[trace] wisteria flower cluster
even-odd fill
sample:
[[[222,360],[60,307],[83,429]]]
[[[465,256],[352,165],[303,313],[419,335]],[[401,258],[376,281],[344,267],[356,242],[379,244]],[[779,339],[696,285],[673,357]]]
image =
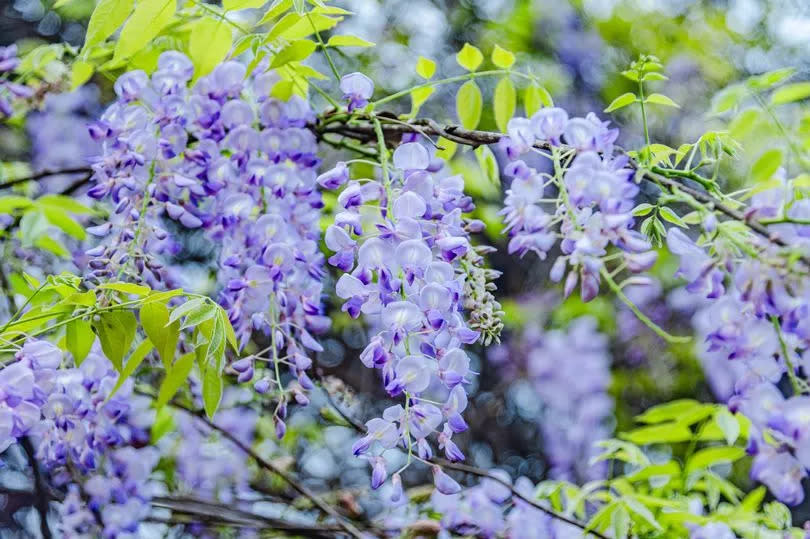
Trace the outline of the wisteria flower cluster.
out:
[[[634,272],[646,271],[655,263],[657,256],[644,236],[632,228],[634,199],[639,190],[626,155],[613,155],[615,141],[619,133],[591,113],[585,118],[569,118],[565,110],[558,108],[543,108],[530,118],[513,118],[509,123],[507,136],[501,138],[500,146],[511,161],[504,172],[513,178],[511,186],[507,191],[502,212],[510,238],[508,251],[522,256],[531,251],[544,259],[559,240],[561,253],[552,266],[549,277],[556,282],[565,281],[564,290],[568,296],[579,284],[583,301],[589,301],[597,295],[608,247],[612,245],[620,249],[627,268]],[[540,153],[552,161],[553,173],[540,172],[519,158],[530,151]],[[540,152],[535,145],[546,145],[551,153]]]
[[[133,267],[154,286],[169,275],[157,254],[174,255],[181,246],[166,229],[205,230],[206,237],[220,246],[217,280],[223,288],[218,299],[226,310],[242,347],[256,331],[266,336],[271,343],[264,352],[232,363],[240,382],[254,381],[256,392],[274,394],[278,402],[275,418],[279,436],[284,436],[286,405],[291,399],[304,405],[308,400],[304,392],[314,386],[306,372],[312,363],[306,351],[322,349],[311,333],[322,333],[330,325],[321,308],[323,258],[318,249],[321,198],[315,183],[317,159],[314,135],[304,127],[314,118],[308,103],[296,96],[285,102],[267,97],[278,78],[264,63],[248,74],[244,64],[234,61],[224,62],[189,88],[193,73],[192,62],[179,52],[163,52],[151,77],[138,70],[122,75],[115,84],[118,99],[90,129],[95,138],[103,141],[104,154],[94,165],[94,184],[88,194],[115,204],[111,220],[88,231],[108,239],[90,250],[90,277],[97,279],[123,274]],[[287,365],[295,380],[285,387],[278,365]]]
[[[527,325],[526,330],[505,344],[490,350],[490,360],[506,374],[513,376],[526,376],[531,383],[541,409],[537,419],[542,436],[543,451],[549,466],[549,477],[579,483],[604,478],[606,471],[605,462],[590,463],[598,453],[597,442],[609,438],[611,434],[612,399],[607,392],[610,384],[610,355],[606,336],[598,331],[595,318],[583,317],[572,321],[567,328],[546,331],[538,324]]]
[[[99,514],[105,537],[115,537],[121,532],[134,532],[143,518],[148,514],[150,494],[148,478],[157,460],[157,450],[148,446],[149,432],[154,415],[149,409],[149,400],[132,394],[133,380],[127,381],[113,394],[118,375],[100,350],[93,350],[79,367],[67,367],[61,349],[46,341],[28,340],[17,354],[17,360],[0,370],[2,404],[0,408],[0,446],[3,450],[24,436],[33,440],[38,462],[47,470],[54,484],[67,487],[71,492],[82,490],[90,499],[87,508],[75,507],[70,494],[62,509],[65,514],[63,533],[73,536],[89,533],[99,522],[88,509]],[[76,484],[75,473],[82,481]]]
[[[389,181],[351,180],[346,166],[341,163],[317,179],[324,188],[342,189],[337,199],[341,209],[325,234],[326,246],[335,253],[328,261],[344,272],[336,284],[336,294],[344,300],[343,309],[354,318],[363,314],[376,331],[360,358],[366,367],[379,370],[385,390],[393,397],[403,395],[406,404],[389,407],[383,415],[368,422],[368,434],[354,444],[353,454],[369,458],[374,468],[372,487],[379,487],[387,476],[383,452],[398,446],[427,460],[434,454],[427,438],[434,435],[447,458],[454,461],[464,460],[464,456],[451,438],[468,428],[461,414],[468,404],[465,386],[471,376],[470,359],[462,346],[476,342],[480,333],[469,328],[464,316],[464,276],[460,271],[460,262],[471,249],[468,230],[470,225],[462,215],[472,209],[472,200],[464,194],[462,177],[434,175],[440,167],[432,163],[427,149],[418,142],[405,142],[396,149],[393,156],[394,177]],[[458,486],[442,472],[435,475],[438,489],[452,492]],[[394,477],[395,485],[400,485],[398,473]]]

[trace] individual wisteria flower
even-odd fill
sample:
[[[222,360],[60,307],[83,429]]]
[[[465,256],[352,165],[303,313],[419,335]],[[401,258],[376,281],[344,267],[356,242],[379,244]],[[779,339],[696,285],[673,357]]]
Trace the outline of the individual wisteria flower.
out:
[[[656,254],[642,234],[633,229],[633,201],[639,189],[626,156],[613,154],[618,131],[609,127],[592,113],[585,118],[569,118],[564,110],[557,108],[543,108],[530,119],[514,118],[508,123],[508,136],[502,137],[499,144],[511,162],[505,168],[505,174],[513,179],[507,192],[502,213],[510,239],[507,250],[522,257],[531,250],[543,260],[558,242],[562,255],[555,260],[549,276],[556,282],[564,281],[565,295],[571,294],[579,283],[583,301],[590,301],[598,294],[601,270],[610,245],[619,249],[629,270],[636,273],[646,271],[656,262]],[[552,160],[552,173],[539,172],[519,158],[529,151],[540,153]],[[548,145],[551,154],[535,149],[537,143]]]
[[[283,435],[288,402],[307,403],[306,391],[314,386],[307,373],[311,363],[308,352],[322,350],[313,336],[330,327],[321,302],[324,259],[318,248],[322,202],[316,183],[316,140],[306,126],[315,117],[307,102],[295,95],[287,103],[267,97],[279,77],[262,63],[251,73],[239,62],[227,60],[189,88],[193,73],[192,62],[178,51],[163,52],[151,77],[140,71],[125,73],[115,83],[118,99],[91,128],[91,134],[103,143],[104,153],[95,163],[91,196],[111,201],[114,208],[110,221],[88,229],[89,234],[107,238],[90,250],[89,278],[102,279],[130,272],[133,279],[145,279],[155,287],[170,277],[159,255],[172,256],[182,245],[167,233],[169,229],[201,230],[219,249],[219,301],[226,310],[242,346],[258,331],[267,337],[271,345],[263,352],[234,363],[231,367],[241,383],[253,382],[258,393],[268,393],[277,400],[275,419],[279,436]],[[281,378],[280,364],[293,375],[289,383]]]
[[[465,304],[472,310],[497,312],[499,306],[475,306],[495,299],[482,295],[467,297],[465,291],[488,289],[486,283],[466,284],[470,274],[480,270],[481,257],[475,253],[469,239],[469,223],[462,215],[473,208],[471,199],[464,194],[461,176],[440,176],[430,173],[431,161],[427,148],[416,142],[406,142],[397,147],[393,156],[393,178],[388,185],[372,179],[349,180],[342,163],[319,177],[322,186],[344,186],[338,197],[338,212],[325,234],[326,245],[333,253],[328,262],[344,272],[336,283],[336,295],[344,300],[343,310],[353,317],[365,316],[374,333],[359,358],[366,367],[379,370],[382,384],[391,397],[404,396],[405,404],[388,407],[382,417],[367,422],[368,433],[354,444],[353,454],[373,459],[375,486],[379,486],[383,468],[376,456],[398,445],[426,460],[434,454],[428,438],[434,436],[447,459],[459,461],[465,457],[451,438],[468,427],[461,415],[468,404],[465,386],[473,375],[470,359],[462,347],[478,340],[480,333],[472,329],[465,315]],[[434,469],[437,489],[454,490],[454,480]],[[481,330],[496,331],[497,323],[485,322],[483,313],[479,317]],[[480,275],[485,280],[492,276]]]
[[[34,92],[32,88],[24,85],[15,83],[8,80],[9,75],[18,67],[20,60],[17,55],[17,46],[13,44],[5,47],[0,47],[0,120],[12,115],[14,111],[14,101],[18,99],[24,99],[33,96]]]
[[[374,83],[369,77],[359,72],[343,75],[340,81],[340,89],[344,95],[344,99],[349,100],[348,109],[350,112],[358,108],[362,108],[366,106],[373,94],[374,88]]]
[[[28,340],[16,355],[16,361],[0,369],[0,453],[23,436],[33,439],[38,463],[48,472],[53,485],[68,487],[68,496],[60,508],[62,532],[68,537],[92,535],[100,522],[91,513],[92,523],[84,506],[100,515],[101,531],[98,535],[115,537],[122,533],[135,533],[142,519],[148,514],[151,495],[149,477],[158,457],[157,449],[146,447],[154,414],[149,409],[149,400],[132,394],[133,380],[128,380],[112,395],[119,375],[99,349],[94,348],[78,368],[67,366],[61,350],[48,341]],[[79,490],[90,498],[80,502],[76,499]]]
[[[539,324],[529,324],[524,331],[490,352],[491,360],[503,368],[516,366],[530,381],[541,407],[537,419],[542,436],[543,452],[550,466],[549,474],[551,478],[582,483],[603,478],[607,470],[604,462],[591,465],[590,460],[599,453],[597,442],[610,437],[611,431],[609,420],[612,414],[613,402],[608,392],[611,380],[610,365],[611,361],[607,337],[599,332],[594,319],[584,317],[573,320],[567,328],[544,331]]]

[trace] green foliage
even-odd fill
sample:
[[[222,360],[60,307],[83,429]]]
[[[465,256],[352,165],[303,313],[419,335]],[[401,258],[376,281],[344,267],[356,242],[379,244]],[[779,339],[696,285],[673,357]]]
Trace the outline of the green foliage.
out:
[[[457,115],[462,126],[468,129],[475,129],[480,122],[483,104],[483,100],[480,88],[474,80],[469,80],[462,85],[459,89],[456,96],[456,109]]]
[[[418,75],[426,80],[432,78],[435,73],[436,69],[436,65],[434,61],[424,57],[420,56],[417,61],[416,67],[416,71]]]
[[[189,55],[195,66],[195,77],[207,75],[226,57],[231,48],[232,42],[232,29],[221,20],[208,17],[204,17],[192,23],[190,32],[189,47]]]
[[[483,61],[483,55],[478,48],[468,43],[465,43],[462,49],[457,53],[456,58],[458,64],[466,70],[472,72],[476,71]]]
[[[494,115],[499,131],[506,132],[507,124],[509,120],[513,117],[516,107],[517,95],[514,84],[509,77],[503,77],[498,83],[495,89],[493,101]]]

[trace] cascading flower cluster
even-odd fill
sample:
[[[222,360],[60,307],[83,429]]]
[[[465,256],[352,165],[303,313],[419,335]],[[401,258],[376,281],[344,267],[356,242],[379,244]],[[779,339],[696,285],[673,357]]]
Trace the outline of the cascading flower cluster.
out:
[[[596,442],[609,438],[611,434],[609,419],[612,415],[613,403],[608,391],[611,379],[610,366],[611,361],[607,337],[599,332],[595,320],[589,317],[574,319],[567,328],[545,331],[539,325],[529,325],[522,334],[491,350],[489,359],[501,367],[518,368],[530,381],[540,405],[538,424],[542,435],[543,451],[550,467],[549,477],[580,483],[603,478],[607,472],[604,461],[593,465],[589,462],[599,453]]]
[[[468,403],[464,386],[471,375],[470,360],[462,345],[476,342],[480,333],[469,328],[463,313],[465,276],[461,273],[461,261],[471,249],[464,213],[473,209],[471,198],[464,194],[461,176],[438,177],[425,147],[416,142],[405,142],[393,154],[394,177],[387,183],[373,180],[350,180],[348,168],[342,163],[317,179],[327,189],[343,188],[337,199],[340,210],[325,234],[326,246],[335,253],[328,261],[343,271],[336,285],[336,294],[344,300],[343,310],[355,318],[363,314],[376,331],[360,357],[365,367],[379,369],[386,392],[393,397],[404,394],[405,404],[393,406],[367,423],[368,433],[354,444],[353,454],[368,457],[373,467],[372,486],[377,489],[387,478],[386,462],[381,453],[398,445],[426,460],[434,453],[427,439],[434,435],[447,458],[456,462],[465,458],[451,437],[468,427],[461,415]],[[438,490],[451,492],[460,488],[448,475],[433,470]],[[393,479],[398,498],[402,491],[398,472]]]
[[[140,275],[146,268],[154,281],[166,278],[156,253],[173,254],[180,246],[166,233],[166,228],[201,229],[220,247],[218,280],[223,287],[219,297],[243,346],[257,330],[270,338],[266,358],[261,354],[232,364],[241,382],[255,381],[254,388],[260,393],[271,391],[278,399],[276,422],[279,436],[283,436],[287,401],[308,402],[304,390],[313,387],[306,371],[312,363],[304,349],[321,350],[311,333],[320,333],[330,326],[321,308],[323,257],[318,248],[321,197],[316,188],[316,140],[305,126],[315,118],[307,102],[296,96],[285,102],[268,97],[279,77],[262,63],[251,73],[239,62],[227,61],[189,87],[194,72],[190,60],[177,51],[163,53],[151,78],[141,71],[128,72],[116,81],[117,100],[91,129],[93,136],[104,141],[104,154],[93,166],[95,173],[91,196],[110,199],[115,207],[111,220],[88,231],[111,238],[89,251],[91,276],[100,279],[125,272],[132,262]],[[285,388],[279,372],[279,362],[288,365],[296,380]]]
[[[633,272],[645,271],[655,263],[656,253],[641,233],[632,230],[634,199],[639,189],[625,155],[613,155],[618,130],[609,127],[592,113],[585,118],[572,118],[561,108],[543,108],[530,118],[513,118],[508,125],[508,136],[501,138],[500,146],[511,161],[504,172],[513,179],[507,192],[502,213],[510,238],[508,251],[522,256],[531,251],[544,259],[560,238],[561,254],[552,266],[550,276],[556,283],[565,279],[564,292],[569,295],[580,283],[581,297],[586,302],[597,296],[608,245],[613,245],[621,250],[626,267]],[[530,150],[552,160],[553,173],[539,172],[519,158]],[[539,142],[548,145],[550,154],[534,147]],[[551,185],[556,186],[556,195],[552,192]],[[572,268],[566,278],[566,267]]]
[[[26,342],[17,355],[17,360],[0,371],[0,451],[25,436],[33,440],[37,460],[48,472],[53,483],[58,486],[67,485],[70,494],[60,509],[65,517],[62,523],[64,534],[69,537],[88,533],[101,521],[104,537],[114,537],[123,532],[135,532],[141,520],[149,511],[150,492],[148,478],[157,460],[157,450],[147,447],[153,415],[148,409],[148,399],[132,395],[133,382],[129,379],[112,395],[118,376],[110,362],[95,348],[78,367],[65,367],[62,351],[50,342],[32,339]],[[88,507],[99,516],[88,521],[86,512],[75,499],[80,490],[89,500]]]
[[[14,111],[14,101],[18,99],[23,99],[31,97],[34,93],[32,89],[27,86],[12,82],[6,79],[20,64],[20,60],[17,55],[17,46],[13,44],[5,47],[0,47],[0,119],[11,116]]]
[[[718,224],[714,219],[705,219],[703,229],[709,239],[700,246],[678,229],[670,229],[667,238],[668,249],[680,257],[679,275],[687,281],[686,288],[706,303],[694,318],[695,329],[705,344],[700,351],[703,361],[713,365],[723,361],[732,361],[723,387],[733,387],[728,403],[733,412],[738,410],[751,420],[748,451],[755,456],[750,477],[765,484],[779,500],[791,505],[799,504],[805,498],[801,482],[810,467],[810,430],[805,419],[810,411],[810,397],[805,396],[808,384],[798,376],[808,372],[805,359],[810,349],[810,333],[807,329],[808,295],[804,276],[782,262],[785,258],[773,244],[750,237],[746,249],[755,249],[759,256],[752,258],[741,255],[739,242],[735,243],[733,233],[717,234]],[[782,179],[776,187],[759,192],[752,197],[747,213],[749,217],[759,219],[783,216],[799,219],[808,217],[808,206],[805,199],[794,199],[794,188]],[[809,228],[803,224],[770,224],[771,232],[796,249],[807,252]],[[795,395],[785,398],[777,386],[786,374]]]

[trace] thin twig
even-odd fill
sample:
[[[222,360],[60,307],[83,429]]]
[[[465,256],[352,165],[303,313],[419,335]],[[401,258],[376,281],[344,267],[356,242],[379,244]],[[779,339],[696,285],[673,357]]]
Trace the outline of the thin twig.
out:
[[[49,508],[49,498],[47,486],[38,462],[36,458],[36,453],[33,445],[28,437],[23,437],[20,441],[21,445],[29,459],[31,465],[34,481],[35,506],[39,514],[40,520],[40,529],[43,539],[51,539],[52,535],[47,519]]]
[[[93,173],[92,169],[86,166],[75,167],[58,170],[46,170],[28,176],[12,179],[0,184],[0,189],[8,188],[20,184],[32,181],[36,181],[53,176],[62,175],[82,174],[89,175]]]
[[[362,537],[362,533],[352,524],[344,519],[337,510],[319,498],[315,493],[299,482],[290,474],[264,458],[227,430],[220,427],[211,421],[202,413],[176,402],[172,402],[173,406],[193,416],[213,430],[218,432],[247,454],[261,467],[277,475],[285,482],[300,494],[308,499],[323,512],[336,520],[339,526],[348,534],[358,539]]]

